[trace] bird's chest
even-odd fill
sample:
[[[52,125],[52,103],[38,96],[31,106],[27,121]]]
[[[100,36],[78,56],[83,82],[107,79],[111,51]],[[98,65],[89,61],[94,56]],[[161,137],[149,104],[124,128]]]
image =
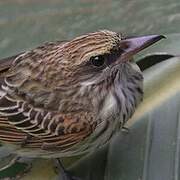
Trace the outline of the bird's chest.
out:
[[[136,90],[125,88],[124,89],[120,87],[116,90],[113,91],[115,92],[110,92],[105,98],[103,105],[99,111],[99,115],[101,118],[102,119],[107,119],[112,122],[117,121],[122,124],[123,122],[123,124],[131,117],[139,103],[141,102],[142,98],[142,94],[136,91]]]

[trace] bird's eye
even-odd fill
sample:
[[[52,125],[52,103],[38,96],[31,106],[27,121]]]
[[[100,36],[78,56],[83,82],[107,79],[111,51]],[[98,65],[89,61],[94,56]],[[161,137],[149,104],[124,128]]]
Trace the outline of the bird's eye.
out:
[[[94,56],[90,58],[91,61],[94,66],[99,67],[103,66],[105,62],[105,57],[102,55],[98,55],[100,56]]]

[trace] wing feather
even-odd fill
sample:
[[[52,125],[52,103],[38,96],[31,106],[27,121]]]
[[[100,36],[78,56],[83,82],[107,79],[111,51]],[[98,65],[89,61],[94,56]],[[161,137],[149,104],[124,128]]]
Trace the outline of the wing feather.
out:
[[[50,92],[40,92],[36,91],[32,92],[32,88],[29,82],[28,78],[34,72],[30,72],[29,69],[24,67],[24,65],[30,65],[27,63],[31,62],[31,57],[35,58],[38,63],[39,59],[38,53],[43,53],[47,49],[40,47],[35,52],[25,53],[5,59],[0,62],[0,140],[2,141],[24,146],[30,148],[39,148],[51,151],[58,148],[62,150],[70,147],[80,142],[90,134],[93,130],[94,124],[87,120],[91,118],[88,113],[86,116],[81,114],[71,115],[63,114],[57,111],[49,110],[36,106],[29,101],[36,97],[38,93],[40,94],[44,93],[45,97]],[[22,92],[20,88],[19,88],[24,82],[28,82],[26,90]],[[84,116],[84,121],[80,121],[80,116]],[[35,86],[41,87],[41,84],[37,84],[34,81]],[[23,67],[17,65],[20,61],[24,63],[20,63]],[[53,48],[54,44],[48,44]],[[12,68],[13,66],[17,66],[16,68]],[[30,100],[26,99],[30,96]],[[33,58],[32,63],[35,62]],[[34,80],[31,79],[30,82]],[[27,98],[22,98],[25,96]]]

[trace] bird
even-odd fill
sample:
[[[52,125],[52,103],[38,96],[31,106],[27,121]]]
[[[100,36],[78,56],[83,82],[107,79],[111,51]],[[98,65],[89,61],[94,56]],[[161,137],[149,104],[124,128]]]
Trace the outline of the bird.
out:
[[[93,152],[107,144],[115,134],[121,130],[134,113],[137,107],[143,99],[143,76],[141,71],[135,62],[133,56],[144,49],[164,38],[164,35],[151,35],[132,37],[124,37],[119,33],[108,30],[101,30],[94,32],[85,34],[68,41],[59,41],[46,43],[33,49],[8,58],[0,60],[0,141],[2,144],[20,157],[47,158],[53,158],[58,160],[61,169],[64,173],[63,180],[73,180],[77,178],[68,174],[61,163],[60,158],[65,157],[69,157],[86,154]]]

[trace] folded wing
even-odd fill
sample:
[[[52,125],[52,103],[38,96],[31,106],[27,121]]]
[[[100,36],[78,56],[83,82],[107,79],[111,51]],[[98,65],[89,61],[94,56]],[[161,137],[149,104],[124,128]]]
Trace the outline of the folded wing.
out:
[[[39,148],[47,150],[60,149],[66,149],[80,142],[92,132],[95,125],[88,120],[92,117],[90,115],[85,113],[69,114],[64,114],[55,110],[43,108],[44,102],[45,104],[51,94],[51,87],[45,87],[41,81],[36,81],[35,76],[39,72],[43,72],[41,65],[44,60],[42,55],[45,53],[47,46],[42,46],[33,51],[8,58],[0,61],[0,141],[11,143],[31,148]],[[56,44],[50,43],[48,48],[53,49]],[[40,78],[43,78],[43,74]]]

